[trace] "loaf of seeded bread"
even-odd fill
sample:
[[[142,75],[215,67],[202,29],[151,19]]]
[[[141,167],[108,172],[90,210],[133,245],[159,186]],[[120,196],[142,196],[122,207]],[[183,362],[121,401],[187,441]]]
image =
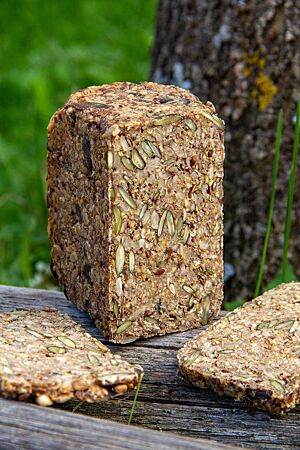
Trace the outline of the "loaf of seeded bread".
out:
[[[45,308],[41,310],[16,310],[8,312],[0,312],[0,395],[5,398],[15,398],[21,400],[31,398],[43,406],[49,406],[54,402],[61,403],[72,399],[83,400],[87,402],[97,402],[124,393],[129,389],[133,389],[137,384],[142,368],[130,364],[120,357],[112,354],[108,348],[90,335],[67,315],[63,315],[53,308]]]
[[[281,285],[239,308],[213,324],[195,338],[190,341],[179,351],[178,356],[179,365],[183,373],[190,382],[200,387],[210,387],[220,394],[226,394],[237,399],[245,399],[258,408],[277,413],[281,413],[295,407],[300,400],[300,282]]]
[[[212,103],[203,104],[193,95],[177,87],[148,83],[135,84],[125,82],[84,89],[72,95],[64,106],[53,115],[48,126],[48,177],[49,235],[51,243],[52,270],[67,297],[75,303],[79,309],[87,311],[107,338],[114,342],[129,342],[139,338],[193,328],[206,323],[218,314],[222,299],[223,268],[222,263],[222,185],[224,152],[223,137],[224,123],[216,114]]]

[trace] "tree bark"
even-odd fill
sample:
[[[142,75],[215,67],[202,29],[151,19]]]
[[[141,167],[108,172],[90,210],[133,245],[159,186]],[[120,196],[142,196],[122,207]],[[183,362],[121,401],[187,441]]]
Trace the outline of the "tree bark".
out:
[[[289,0],[160,0],[159,5],[151,77],[153,81],[176,84],[192,91],[203,101],[211,100],[226,123],[225,143],[226,142],[224,218],[224,257],[227,269],[234,270],[235,274],[226,285],[225,294],[226,299],[250,298],[255,288],[265,232],[271,184],[277,116],[280,108],[284,109],[284,127],[279,179],[277,185],[275,210],[265,271],[264,282],[270,280],[281,267],[284,223],[288,179],[290,171],[296,102],[300,92],[300,2]],[[300,188],[298,179],[296,186],[291,244],[289,254],[290,262],[300,276]]]

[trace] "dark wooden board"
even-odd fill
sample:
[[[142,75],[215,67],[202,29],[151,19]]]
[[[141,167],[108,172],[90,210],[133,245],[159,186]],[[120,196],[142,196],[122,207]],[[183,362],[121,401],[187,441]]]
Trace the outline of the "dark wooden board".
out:
[[[132,424],[146,428],[124,426],[116,429],[127,446],[129,437],[125,439],[127,429],[129,435],[135,430],[145,436],[145,443],[149,436],[144,428],[175,433],[174,437],[177,447],[170,441],[156,441],[154,437],[149,441],[153,447],[148,447],[140,442],[140,447],[133,441],[131,448],[205,448],[202,439],[210,439],[221,443],[243,447],[252,447],[262,449],[300,449],[300,407],[281,417],[252,409],[244,403],[234,401],[226,397],[221,397],[208,390],[199,390],[190,386],[183,380],[178,372],[176,357],[176,350],[199,331],[192,331],[138,341],[127,346],[110,345],[113,351],[122,355],[130,361],[141,364],[145,373]],[[101,338],[88,315],[79,311],[59,292],[27,289],[2,286],[0,290],[0,309],[5,310],[21,307],[27,308],[32,307],[54,306],[60,310],[68,313],[96,337]],[[133,394],[120,399],[95,405],[84,404],[76,411],[76,415],[63,415],[65,421],[88,420],[87,416],[93,416],[98,418],[126,424],[132,403]],[[30,408],[35,411],[38,420],[37,433],[43,433],[43,421],[47,421],[45,433],[47,434],[48,426],[57,422],[63,410],[72,410],[77,403],[70,402],[47,409],[11,401],[2,401],[0,409],[0,433],[3,439],[3,424],[8,422],[4,416],[9,411],[20,411],[28,421],[26,429],[30,430],[31,412],[28,418],[23,408]],[[92,428],[96,422],[101,427],[103,422],[111,424],[103,427],[112,438],[111,448],[115,448],[114,443],[116,431],[112,432],[112,422],[99,420],[90,422]],[[197,439],[199,447],[189,447],[181,442],[179,434]],[[167,438],[165,433],[154,433],[153,435]],[[88,425],[77,425],[84,429]],[[16,428],[17,422],[11,426]],[[219,443],[216,448],[222,448]],[[194,440],[190,445],[195,445]]]

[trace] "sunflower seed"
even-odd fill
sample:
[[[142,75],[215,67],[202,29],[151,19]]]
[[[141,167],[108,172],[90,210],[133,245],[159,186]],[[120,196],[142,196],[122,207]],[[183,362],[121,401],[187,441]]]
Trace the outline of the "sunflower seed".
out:
[[[107,163],[108,169],[112,169],[113,167],[113,153],[112,151],[108,151],[107,154]]]
[[[186,292],[190,294],[194,294],[194,289],[190,286],[186,284],[183,284],[182,287],[182,289]]]
[[[185,122],[186,125],[190,130],[195,131],[197,130],[197,128],[194,122],[192,122],[194,121],[190,119],[186,119]]]
[[[146,211],[148,206],[147,204],[143,204],[140,210],[139,217],[141,219],[142,219]]]
[[[118,304],[119,303],[115,302],[114,301],[113,310],[115,316],[117,320],[119,316],[119,309]]]
[[[122,333],[131,327],[132,323],[132,322],[128,320],[129,321],[126,321],[119,326],[116,331],[117,334],[121,334]]]
[[[185,360],[184,365],[187,367],[191,366],[199,357],[200,355],[200,351],[195,351]]]
[[[157,229],[159,224],[159,216],[155,210],[154,210],[151,215],[151,220],[152,228]]]
[[[113,207],[114,219],[115,223],[114,224],[114,232],[117,234],[119,234],[121,230],[122,226],[122,217],[121,212],[119,208],[120,207],[115,206]]]
[[[168,286],[168,287],[170,291],[173,295],[176,295],[176,290],[174,284],[170,283]]]
[[[190,295],[188,305],[190,310],[191,309],[192,309],[196,302],[196,301],[193,295]]]
[[[40,333],[32,329],[28,328],[24,329],[26,330],[26,332],[38,338],[44,338],[43,334]]]
[[[150,218],[150,214],[149,210],[147,210],[144,215],[142,221],[143,225],[146,225]]]
[[[119,186],[118,189],[122,197],[127,204],[133,209],[137,209],[137,205],[135,201],[131,196],[123,187]]]
[[[274,329],[279,330],[290,328],[293,326],[294,322],[293,320],[286,320],[288,321],[284,321],[274,326]]]
[[[175,228],[173,216],[171,212],[169,211],[168,210],[166,218],[167,220],[168,230],[171,237],[173,237],[175,232]]]
[[[159,322],[154,318],[150,317],[146,317],[144,320],[149,323],[151,323],[157,326],[159,326]]]
[[[135,269],[135,256],[133,251],[131,250],[129,253],[129,269],[131,273],[133,273]]]
[[[116,280],[116,295],[120,297],[122,295],[123,291],[122,278],[120,277],[119,276]]]
[[[208,323],[209,314],[210,304],[210,299],[208,296],[203,300],[202,307],[202,324],[205,325]]]
[[[124,176],[124,180],[130,185],[134,185],[134,183],[132,179],[125,174]]]
[[[298,326],[298,321],[296,320],[295,319],[294,323],[289,331],[291,332],[289,333],[292,333],[297,330]]]
[[[75,342],[69,338],[65,336],[58,336],[57,340],[58,339],[61,342],[68,347],[75,348],[76,346]]]
[[[199,112],[201,113],[200,114],[205,117],[216,125],[219,129],[223,131],[225,128],[225,122],[221,119],[215,115],[208,112],[204,110],[203,110]]]
[[[156,119],[153,124],[156,126],[160,126],[170,124],[175,123],[181,120],[183,118],[180,116],[175,114],[171,114],[169,115],[163,116]]]
[[[164,227],[165,221],[167,216],[168,210],[166,209],[163,213],[160,219],[158,226],[157,232],[157,236],[160,237],[162,235]]]
[[[124,267],[125,259],[125,250],[123,244],[119,244],[119,245],[116,251],[115,262],[115,269],[118,276],[122,273]]]
[[[121,136],[120,139],[120,144],[122,148],[124,151],[128,151],[129,149],[130,148],[128,143],[125,137],[123,136]]]
[[[271,380],[270,383],[275,390],[281,394],[284,394],[285,389],[283,384],[277,380],[273,379],[275,380]]]
[[[50,346],[46,348],[49,350],[48,351],[52,353],[58,354],[62,354],[66,353],[67,350],[63,347],[55,346]]]
[[[131,153],[131,160],[134,166],[139,169],[141,170],[145,168],[145,162],[137,150],[133,149]]]
[[[121,162],[126,169],[130,171],[134,170],[134,167],[130,159],[124,156],[121,158]]]
[[[4,367],[0,370],[0,373],[9,375],[12,374],[13,374],[13,370],[10,368],[6,366],[2,366]]]
[[[100,361],[95,353],[91,352],[89,354],[88,352],[88,356],[87,354],[90,363],[97,366],[101,365],[101,361]]]
[[[186,243],[187,245],[190,235],[190,230],[188,225],[186,223],[183,228],[183,236],[182,238],[184,246]]]

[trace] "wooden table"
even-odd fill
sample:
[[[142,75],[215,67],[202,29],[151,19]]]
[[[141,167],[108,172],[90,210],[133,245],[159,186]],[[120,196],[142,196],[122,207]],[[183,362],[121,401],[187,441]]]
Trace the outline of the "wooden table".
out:
[[[141,340],[127,346],[109,345],[113,351],[120,354],[133,363],[138,363],[143,366],[145,373],[132,423],[139,427],[126,425],[131,407],[133,395],[95,405],[83,404],[75,413],[67,412],[74,408],[77,402],[69,402],[49,408],[43,408],[35,405],[8,400],[0,400],[0,449],[89,449],[97,448],[112,449],[118,448],[139,449],[220,449],[239,447],[249,447],[263,449],[300,449],[300,407],[282,417],[278,417],[249,408],[245,403],[236,402],[226,397],[220,397],[209,390],[199,390],[188,385],[178,374],[176,359],[176,352],[187,340],[196,334],[196,330],[145,340]],[[99,334],[87,314],[78,311],[60,292],[0,286],[0,310],[9,310],[18,307],[27,308],[32,307],[53,306],[69,314],[94,336],[100,338]]]

